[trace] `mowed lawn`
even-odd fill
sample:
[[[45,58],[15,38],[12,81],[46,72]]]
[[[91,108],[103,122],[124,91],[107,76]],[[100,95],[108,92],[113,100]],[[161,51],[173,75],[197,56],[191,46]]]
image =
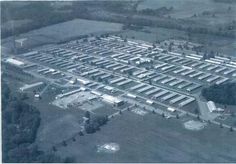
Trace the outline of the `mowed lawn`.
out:
[[[149,114],[144,116],[140,116],[126,110],[121,116],[118,116],[113,119],[106,125],[100,128],[102,129],[94,134],[87,134],[84,136],[78,136],[75,142],[71,142],[65,147],[58,149],[57,153],[62,156],[73,156],[76,158],[76,162],[236,162],[236,149],[235,145],[236,141],[236,132],[231,132],[227,129],[222,129],[213,125],[209,125],[200,131],[194,131],[186,130],[183,125],[184,121],[183,120],[171,119],[167,120],[156,114]],[[97,146],[105,143],[109,143],[114,142],[120,145],[120,150],[114,154],[98,153],[97,150]]]

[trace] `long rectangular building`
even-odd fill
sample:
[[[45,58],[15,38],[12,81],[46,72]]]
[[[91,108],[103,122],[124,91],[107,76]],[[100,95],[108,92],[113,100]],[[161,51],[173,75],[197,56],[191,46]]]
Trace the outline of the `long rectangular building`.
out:
[[[217,76],[214,76],[211,78],[207,79],[207,82],[211,82],[221,77]]]
[[[154,87],[151,86],[147,86],[143,88],[142,88],[136,91],[139,93],[141,93],[150,89]]]
[[[155,89],[145,92],[146,95],[149,95],[154,94],[161,90],[160,88],[155,88]]]
[[[167,78],[167,76],[162,76],[162,75],[158,77],[153,79],[154,82],[156,82],[162,79]]]
[[[169,92],[165,90],[162,91],[153,96],[155,98],[159,98],[159,97],[164,95]]]
[[[163,84],[165,84],[174,80],[176,79],[173,77],[171,77],[171,78],[163,80],[163,81],[160,82]]]
[[[111,84],[117,83],[124,80],[126,78],[121,77],[110,81],[110,85]]]
[[[171,93],[161,98],[162,101],[165,101],[176,96],[178,94],[176,93]]]
[[[128,79],[127,80],[119,82],[120,83],[117,83],[118,86],[122,86],[128,84],[132,82],[132,80]]]
[[[134,86],[129,89],[131,90],[135,90],[142,87],[146,85],[147,84],[141,83],[139,84]]]
[[[201,85],[195,84],[194,85],[187,88],[186,90],[190,92],[194,90],[196,90],[196,89],[201,87]]]
[[[186,96],[185,95],[181,95],[171,100],[170,101],[171,104],[177,103],[177,102],[182,100],[186,98]]]
[[[187,82],[185,83],[180,85],[176,88],[182,89],[192,84],[193,83],[189,83]]]
[[[197,78],[200,80],[202,80],[209,77],[210,76],[212,75],[210,74],[205,74]]]
[[[183,82],[183,80],[178,80],[174,81],[168,84],[171,86],[174,86]]]

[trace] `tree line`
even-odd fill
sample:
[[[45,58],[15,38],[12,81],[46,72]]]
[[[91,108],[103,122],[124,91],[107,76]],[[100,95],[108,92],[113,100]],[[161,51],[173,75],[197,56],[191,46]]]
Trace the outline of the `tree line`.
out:
[[[2,2],[1,13],[2,23],[11,20],[17,20],[28,19],[32,21],[26,25],[17,28],[13,31],[10,29],[2,31],[1,32],[2,39],[9,36],[15,35],[35,29],[50,25],[59,23],[78,18],[93,20],[98,20],[126,24],[130,24],[128,26],[133,27],[130,25],[141,26],[145,26],[160,27],[180,30],[185,31],[191,33],[208,34],[221,36],[235,38],[235,22],[229,24],[229,28],[220,27],[216,28],[201,26],[191,21],[181,19],[167,18],[160,17],[157,15],[162,15],[171,11],[174,8],[165,8],[165,7],[154,10],[152,9],[146,9],[139,11],[132,9],[135,3],[127,1],[112,1],[108,3],[101,1],[76,1],[70,6],[65,6],[61,10],[65,9],[70,12],[58,12],[51,4],[51,2],[28,2],[27,5],[20,7],[16,9],[10,2]],[[142,18],[142,15],[156,15],[155,19],[150,19],[147,17]],[[112,16],[109,14],[104,14],[104,11],[108,13],[114,13],[116,16]],[[135,15],[135,17],[130,18],[130,15]]]
[[[10,89],[8,85],[3,81],[2,84],[2,144],[2,156],[3,162],[12,163],[21,162],[19,163],[24,163],[39,162],[37,163],[45,162],[49,163],[50,162],[66,162],[69,158],[62,159],[54,154],[40,150],[35,142],[36,137],[38,129],[40,125],[41,118],[38,109],[26,103],[14,93]]]
[[[202,96],[206,98],[209,101],[213,101],[217,103],[228,105],[236,105],[236,83],[227,83],[223,84],[217,85],[216,84],[202,90]]]

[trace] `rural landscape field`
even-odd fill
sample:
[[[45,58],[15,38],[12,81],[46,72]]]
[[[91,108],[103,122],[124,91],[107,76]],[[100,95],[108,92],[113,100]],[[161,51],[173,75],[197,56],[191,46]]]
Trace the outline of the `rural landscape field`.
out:
[[[83,1],[1,1],[1,59],[2,159],[2,163],[146,163],[236,163],[236,158],[236,50],[236,0],[141,0],[123,1],[119,0],[107,1],[86,0]]]

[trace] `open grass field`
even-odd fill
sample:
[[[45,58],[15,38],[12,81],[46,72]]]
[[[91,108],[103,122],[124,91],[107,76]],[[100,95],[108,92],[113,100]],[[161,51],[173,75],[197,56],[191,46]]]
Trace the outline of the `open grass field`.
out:
[[[73,38],[75,38],[81,35],[98,34],[100,34],[108,32],[113,32],[120,31],[122,27],[122,24],[116,23],[105,22],[80,19],[76,19],[74,20],[65,22],[45,27],[35,30],[33,30],[27,33],[20,34],[17,38],[26,38],[28,39],[27,44],[33,46],[51,43],[53,43],[66,40]],[[3,46],[8,47],[12,47],[12,40],[8,38],[8,39],[3,40]]]
[[[216,3],[212,0],[177,0],[179,1],[173,0],[145,0],[140,4],[138,10],[148,8],[155,9],[163,7],[167,7],[168,8],[172,7],[174,8],[173,10],[169,15],[174,18],[187,18],[193,16],[195,13],[196,15],[200,14],[205,11],[222,11],[227,10],[230,5],[233,11],[235,11],[236,7],[236,6],[233,2],[233,4],[221,3]],[[224,19],[220,19],[222,24],[222,20],[224,21],[228,21]],[[231,17],[231,19],[236,19],[232,17]],[[224,15],[223,13],[222,16]]]
[[[161,41],[168,39],[175,38],[182,38],[186,35],[185,32],[181,32],[177,30],[173,30],[164,28],[156,28],[144,27],[144,29],[142,30],[137,31],[131,30],[126,30],[121,32],[120,34],[124,36],[126,36],[130,38],[135,37],[135,39],[143,40],[146,41],[150,42]]]
[[[27,92],[29,99],[25,100],[25,102],[29,104],[38,108],[40,112],[41,120],[40,126],[38,130],[36,141],[40,148],[46,150],[50,149],[52,145],[62,141],[64,139],[66,139],[75,133],[77,133],[80,129],[79,123],[82,122],[82,118],[84,115],[84,111],[80,110],[64,110],[60,108],[50,104],[48,103],[55,98],[55,94],[58,90],[53,92],[50,86],[48,91],[43,94],[43,96],[41,100],[36,99],[35,100],[34,95],[32,90]],[[5,78],[4,80],[9,86],[11,90],[11,92],[19,92],[19,87],[23,86],[25,81],[21,82],[22,81],[17,81],[14,79]]]
[[[167,120],[156,114],[149,114],[142,116],[133,113],[129,111],[125,111],[121,116],[117,116],[106,125],[100,128],[102,129],[94,134],[77,137],[75,142],[73,142],[65,147],[58,149],[57,153],[62,156],[71,155],[75,157],[77,162],[236,162],[236,146],[231,143],[236,143],[236,133],[228,130],[210,125],[199,131],[193,131],[185,129],[183,124],[186,120],[169,119]],[[97,146],[106,143],[115,143],[119,145],[120,149],[118,152],[112,154],[110,153],[101,153],[97,152]]]
[[[192,34],[189,36],[187,32],[176,30],[175,29],[157,28],[144,27],[144,29],[142,30],[137,31],[131,30],[127,30],[120,32],[121,35],[125,37],[126,36],[130,38],[135,37],[135,39],[138,39],[150,42],[161,41],[167,40],[170,39],[189,40],[192,42],[198,43],[202,44],[206,46],[206,50],[209,52],[212,50],[216,52],[218,51],[219,52],[229,56],[235,56],[236,46],[236,41],[235,39],[218,36],[209,35],[205,34]]]
[[[96,33],[112,31],[118,31],[121,29],[121,25],[116,23],[111,23],[98,21],[94,21],[81,19],[77,19],[70,21],[53,25],[36,30],[34,30],[24,35],[25,36],[31,36],[29,37],[36,36],[34,37],[41,36],[48,37],[54,39],[61,40],[79,35],[83,35],[92,33]]]
[[[28,100],[25,100],[31,105],[35,106],[39,109],[41,118],[41,122],[40,126],[38,130],[36,141],[40,148],[44,150],[48,150],[49,149],[54,145],[61,142],[66,139],[71,137],[73,134],[77,133],[81,130],[80,125],[81,122],[85,112],[81,110],[75,109],[63,109],[48,103],[50,103],[50,98],[45,97],[44,96],[41,100],[35,99],[31,96],[30,96]],[[52,100],[54,98],[52,97],[51,97]]]

